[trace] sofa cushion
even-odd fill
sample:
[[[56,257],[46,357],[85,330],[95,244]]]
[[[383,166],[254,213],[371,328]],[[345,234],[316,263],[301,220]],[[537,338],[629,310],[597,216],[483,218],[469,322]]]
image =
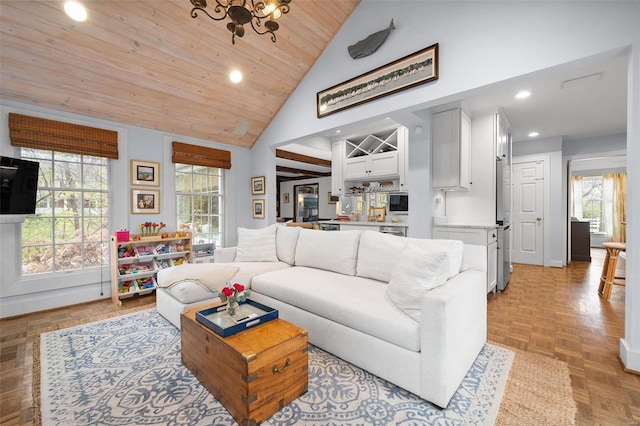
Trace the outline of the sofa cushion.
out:
[[[214,299],[218,297],[218,291],[214,292],[204,287],[197,281],[186,280],[175,283],[169,287],[162,289],[183,304],[188,304],[205,300]]]
[[[357,275],[363,277],[371,278],[388,283],[391,278],[391,274],[400,259],[402,251],[407,243],[406,238],[374,231],[363,231],[360,238],[357,262]]]
[[[299,233],[301,228],[295,227],[278,226],[276,236],[276,244],[277,256],[280,261],[285,262],[291,265],[295,264],[295,254]]]
[[[386,294],[387,284],[379,281],[355,276],[339,275],[325,270],[296,266],[255,276],[252,285],[252,291],[286,303],[412,351],[420,351],[420,325],[406,315],[387,299]],[[314,231],[329,234],[341,234],[349,231],[333,232]]]
[[[359,240],[361,231],[324,232],[315,230],[301,229],[296,249],[295,262],[295,266],[303,266],[322,269],[336,272],[347,275],[355,275]]]
[[[235,262],[241,262],[278,261],[276,249],[276,235],[277,229],[276,225],[272,225],[265,228],[257,229],[238,228],[238,241]]]
[[[419,247],[428,251],[437,252],[446,252],[448,256],[448,278],[451,278],[460,273],[464,251],[464,245],[462,241],[457,240],[435,239],[430,239],[408,238],[408,242],[413,242]]]
[[[188,281],[197,282],[206,289],[216,292],[220,291],[239,270],[237,266],[229,264],[228,265],[214,264],[194,264],[186,263],[176,267],[160,270],[157,276],[158,287],[169,288],[182,281]]]
[[[421,299],[425,293],[446,283],[448,272],[448,255],[444,252],[434,252],[420,247],[410,241],[403,251],[400,259],[393,271],[387,290],[387,294],[390,300],[394,302],[397,307],[419,323],[421,316]]]
[[[252,281],[255,276],[270,271],[291,267],[290,265],[284,262],[276,261],[278,262],[247,262],[217,263],[214,265],[224,265],[235,266],[239,268],[237,273],[230,279],[230,283],[239,283],[245,286],[245,288],[250,289],[252,285]]]

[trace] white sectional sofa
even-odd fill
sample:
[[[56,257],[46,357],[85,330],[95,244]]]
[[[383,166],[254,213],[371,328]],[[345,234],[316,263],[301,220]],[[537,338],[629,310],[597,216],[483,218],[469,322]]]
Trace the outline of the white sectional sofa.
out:
[[[465,245],[460,241],[405,238],[371,231],[326,232],[273,225],[259,230],[239,229],[238,247],[215,249],[215,264],[187,265],[161,271],[158,275],[157,310],[179,328],[181,311],[217,300],[217,288],[228,282],[240,282],[250,289],[250,298],[279,310],[280,317],[307,329],[310,343],[399,386],[441,407],[446,406],[486,341],[486,252],[482,246]]]

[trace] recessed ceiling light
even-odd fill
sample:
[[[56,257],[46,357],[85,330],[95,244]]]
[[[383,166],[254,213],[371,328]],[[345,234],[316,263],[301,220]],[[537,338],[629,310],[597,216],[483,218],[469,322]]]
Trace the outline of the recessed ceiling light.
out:
[[[241,72],[238,70],[234,70],[230,72],[229,77],[231,82],[236,84],[242,81],[243,76]]]
[[[539,136],[539,132],[537,132],[533,131],[535,132],[530,132],[528,135],[528,137],[533,138]]]
[[[74,1],[66,1],[64,4],[64,9],[66,14],[72,19],[79,22],[84,22],[87,18],[87,12],[85,7],[81,3]]]
[[[523,90],[519,92],[515,95],[516,100],[517,99],[525,99],[531,96],[532,92],[527,90]]]
[[[337,132],[335,133],[341,133],[341,130],[339,129],[335,131]]]

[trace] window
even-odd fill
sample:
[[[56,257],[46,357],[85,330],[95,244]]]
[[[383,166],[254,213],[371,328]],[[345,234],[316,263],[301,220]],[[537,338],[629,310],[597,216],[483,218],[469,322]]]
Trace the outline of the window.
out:
[[[213,243],[217,246],[222,246],[223,236],[223,208],[224,204],[223,191],[223,168],[176,163],[176,189],[177,223],[179,230],[191,230],[193,234],[193,244]]]
[[[27,216],[22,228],[22,275],[86,269],[108,265],[109,223],[109,163],[107,158],[22,147],[20,152],[23,159],[40,162],[36,214]]]
[[[582,179],[582,216],[583,220],[590,221],[590,232],[602,232],[603,216],[603,176],[584,176]]]

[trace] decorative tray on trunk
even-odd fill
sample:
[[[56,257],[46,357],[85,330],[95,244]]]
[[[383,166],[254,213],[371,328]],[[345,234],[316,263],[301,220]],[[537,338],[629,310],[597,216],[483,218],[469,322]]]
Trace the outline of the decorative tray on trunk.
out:
[[[227,337],[277,318],[278,318],[278,310],[269,307],[249,299],[241,303],[234,316],[230,316],[227,312],[227,304],[220,305],[215,307],[196,312],[196,320],[223,337]]]

